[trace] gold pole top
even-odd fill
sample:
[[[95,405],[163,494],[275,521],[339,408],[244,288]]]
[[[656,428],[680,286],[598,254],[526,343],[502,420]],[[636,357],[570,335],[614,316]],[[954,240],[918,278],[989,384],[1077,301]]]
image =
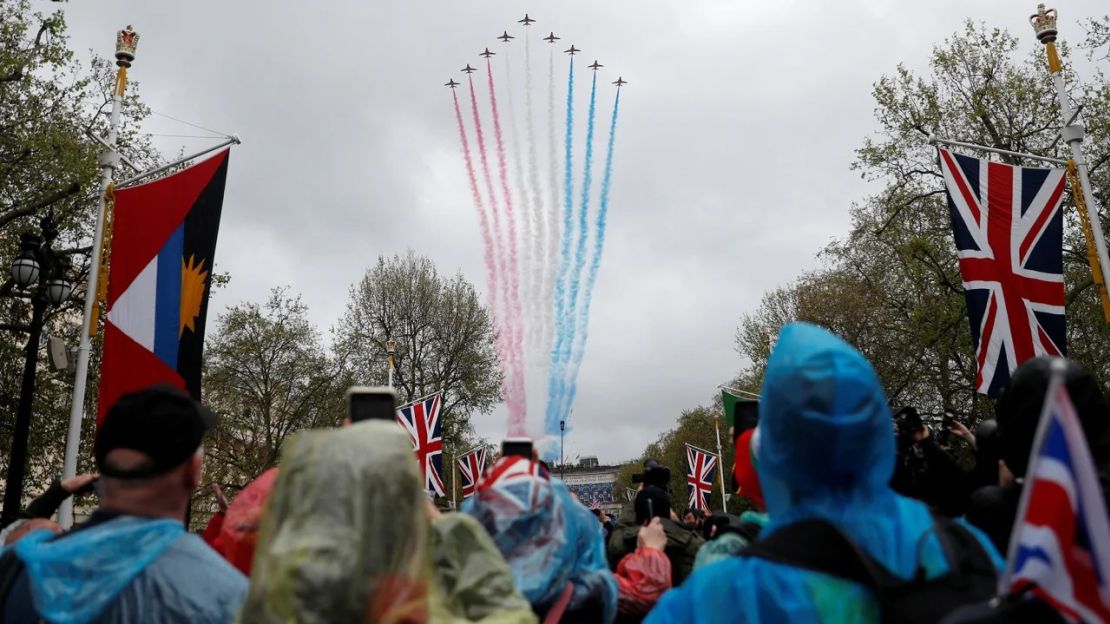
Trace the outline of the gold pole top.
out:
[[[1055,9],[1046,9],[1044,4],[1042,3],[1037,6],[1037,13],[1033,14],[1029,19],[1038,39],[1041,43],[1046,45],[1055,41],[1058,33],[1057,26],[1057,13]]]
[[[135,52],[140,36],[129,24],[126,28],[117,32],[116,47],[116,51],[115,56],[117,60],[117,65],[122,68],[129,68],[135,57]]]

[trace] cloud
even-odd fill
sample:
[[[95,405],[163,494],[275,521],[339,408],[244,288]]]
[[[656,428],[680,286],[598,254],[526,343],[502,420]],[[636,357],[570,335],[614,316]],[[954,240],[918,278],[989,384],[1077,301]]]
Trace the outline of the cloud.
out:
[[[875,0],[677,3],[569,0],[530,7],[536,38],[551,30],[606,66],[601,78],[630,80],[622,102],[607,244],[567,450],[616,462],[636,455],[685,409],[712,400],[715,385],[732,377],[742,364],[732,342],[738,319],[768,290],[817,265],[814,253],[849,228],[849,204],[874,190],[849,169],[854,150],[873,128],[871,84],[901,61],[920,69],[938,44],[968,17],[1008,28],[1033,44],[1024,9],[1004,0],[920,2]],[[183,3],[73,0],[64,5],[75,49],[110,54],[115,30],[130,22],[142,35],[132,75],[153,110],[244,136],[244,145],[233,149],[217,267],[232,274],[231,286],[218,294],[213,311],[242,300],[261,300],[272,286],[286,284],[303,294],[316,324],[326,331],[343,312],[349,287],[378,256],[411,249],[430,256],[445,274],[461,270],[483,293],[486,288],[479,233],[464,174],[448,91],[440,86],[479,51],[504,29],[518,36],[521,5],[506,0],[398,2],[261,3],[199,0]],[[546,47],[534,45],[537,135],[546,138]],[[1062,7],[1064,35],[1080,36],[1075,20],[1106,11],[1097,2],[1076,0]],[[495,440],[505,429],[504,410],[476,418],[477,430]],[[159,138],[167,154],[204,145],[204,141]],[[156,133],[194,132],[157,116],[147,126]],[[514,88],[523,90],[520,39],[513,44]],[[605,115],[613,92],[602,88],[599,109]],[[523,124],[523,93],[514,98],[519,121]],[[584,82],[579,82],[578,112],[585,109]],[[60,6],[36,0],[42,11]]]

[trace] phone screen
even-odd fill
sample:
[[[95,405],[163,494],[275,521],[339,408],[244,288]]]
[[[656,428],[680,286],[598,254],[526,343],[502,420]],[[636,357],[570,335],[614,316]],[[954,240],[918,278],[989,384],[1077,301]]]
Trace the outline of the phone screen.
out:
[[[396,416],[395,398],[392,392],[383,392],[358,390],[350,392],[348,396],[348,414],[351,422],[359,422],[369,420],[395,420]]]
[[[533,444],[531,440],[518,438],[516,439],[507,439],[502,442],[502,457],[513,456],[517,456],[524,457],[528,459],[532,459]]]

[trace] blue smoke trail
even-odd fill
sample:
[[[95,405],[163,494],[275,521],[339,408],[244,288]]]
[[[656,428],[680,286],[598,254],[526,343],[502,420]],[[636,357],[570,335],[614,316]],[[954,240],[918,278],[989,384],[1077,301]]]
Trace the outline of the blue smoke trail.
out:
[[[597,280],[605,241],[607,212],[609,204],[609,195],[611,184],[615,137],[619,107],[620,91],[618,87],[614,102],[610,125],[607,152],[601,189],[600,201],[596,224],[594,251],[587,278],[582,310],[578,318],[578,326],[571,371],[569,378],[570,382],[564,409],[569,410],[575,399],[577,387],[576,383],[578,372],[584,356],[584,350],[588,334],[592,293]]]
[[[564,371],[562,393],[558,398],[560,417],[565,419],[571,405],[566,400],[568,391],[576,385],[575,378],[566,374],[567,364],[571,360],[578,324],[577,318],[578,300],[582,274],[586,261],[587,240],[589,235],[588,223],[590,191],[592,179],[593,142],[596,113],[596,97],[597,75],[595,70],[593,77],[589,103],[583,178],[578,218],[578,235],[574,259],[574,267],[569,280],[569,291],[567,295],[567,315],[569,331],[559,356]]]
[[[556,339],[552,347],[548,386],[548,401],[545,417],[544,429],[546,434],[553,435],[559,432],[559,418],[557,410],[556,398],[562,394],[561,377],[558,365],[558,354],[566,337],[569,324],[565,314],[565,284],[570,261],[570,237],[572,233],[573,191],[573,176],[572,165],[574,60],[572,55],[570,62],[568,80],[566,111],[563,228],[561,238],[559,271],[556,279],[553,300],[555,311]]]

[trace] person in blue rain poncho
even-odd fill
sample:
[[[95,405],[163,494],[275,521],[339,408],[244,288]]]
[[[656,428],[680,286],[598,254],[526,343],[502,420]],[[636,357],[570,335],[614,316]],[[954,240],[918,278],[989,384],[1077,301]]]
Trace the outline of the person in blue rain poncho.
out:
[[[758,471],[769,519],[761,538],[798,521],[817,518],[831,522],[898,578],[911,579],[920,567],[929,579],[946,573],[949,567],[933,530],[934,520],[924,504],[895,494],[888,485],[896,456],[892,418],[877,376],[865,358],[843,340],[812,324],[796,323],[784,328],[768,363],[761,395]],[[684,584],[665,595],[649,616],[648,623],[680,622],[827,623],[880,621],[879,607],[869,590],[850,581],[754,557],[738,556],[698,569]],[[985,538],[975,534],[997,568],[1002,562]]]
[[[0,560],[0,578],[7,579],[0,591],[0,621],[12,624],[47,622],[52,624],[193,622],[217,624],[232,621],[246,595],[247,579],[195,535],[186,533],[183,521],[190,497],[200,480],[202,463],[201,443],[204,433],[215,424],[215,416],[179,389],[156,387],[123,396],[108,412],[99,428],[93,451],[101,478],[101,505],[87,521],[57,538],[51,531],[36,531],[20,539]]]
[[[510,566],[515,584],[541,618],[552,610],[564,609],[564,621],[612,622],[616,616],[618,597],[617,584],[607,565],[602,527],[590,511],[576,501],[563,483],[552,478],[539,462],[516,456],[506,456],[497,462],[479,484],[475,494],[463,504],[463,512],[473,516],[489,533],[495,544]]]

